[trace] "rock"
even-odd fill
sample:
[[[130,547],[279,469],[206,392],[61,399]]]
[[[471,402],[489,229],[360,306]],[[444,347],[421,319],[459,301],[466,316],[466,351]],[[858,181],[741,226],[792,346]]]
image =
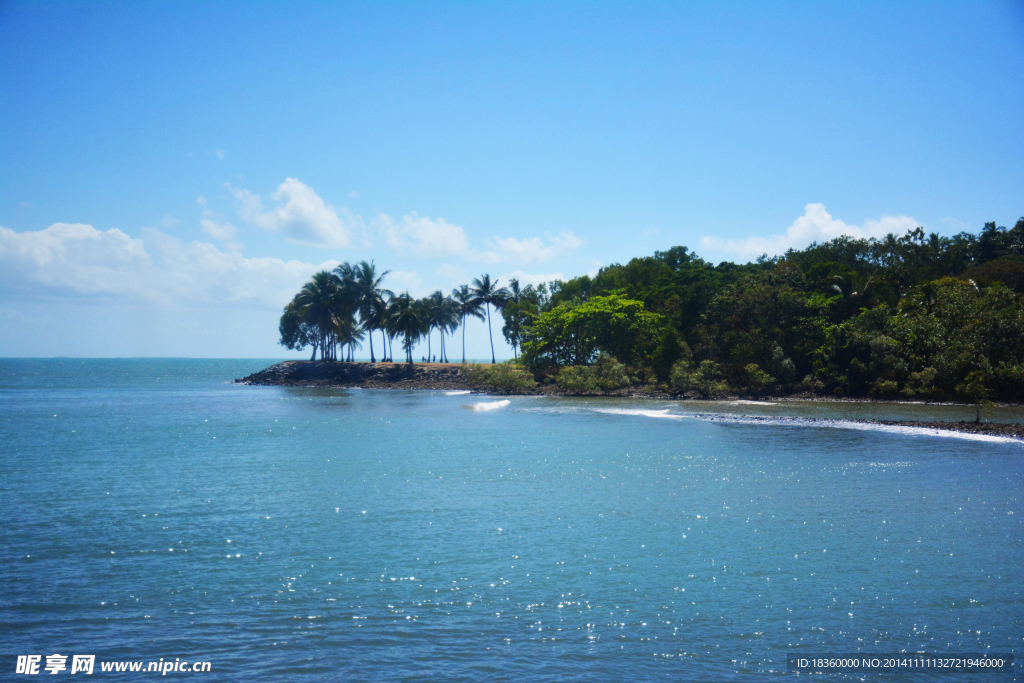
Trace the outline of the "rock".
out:
[[[348,362],[326,361],[287,361],[234,381],[242,384],[255,385],[386,388],[459,389],[469,388],[457,365],[450,364],[440,365]]]

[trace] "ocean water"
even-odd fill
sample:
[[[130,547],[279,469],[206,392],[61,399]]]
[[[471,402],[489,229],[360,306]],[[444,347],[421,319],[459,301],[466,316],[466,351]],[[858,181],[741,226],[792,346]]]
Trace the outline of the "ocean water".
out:
[[[482,396],[478,394],[244,387],[229,382],[268,365],[268,360],[0,360],[0,627],[4,681],[12,677],[18,654],[95,654],[98,661],[210,661],[204,680],[632,680],[748,680],[786,676],[786,653],[1021,652],[1024,633],[1023,445],[1008,440],[941,436],[922,430],[864,427],[842,421],[857,417],[971,417],[965,407],[670,402]],[[1018,411],[1003,409],[997,419],[1019,419]],[[884,680],[921,680],[909,673]]]

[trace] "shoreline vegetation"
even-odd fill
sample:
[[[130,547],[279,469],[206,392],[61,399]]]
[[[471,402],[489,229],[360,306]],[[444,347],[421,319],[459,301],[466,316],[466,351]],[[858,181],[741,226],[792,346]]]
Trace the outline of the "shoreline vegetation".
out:
[[[513,278],[506,287],[486,273],[446,295],[439,290],[419,300],[383,287],[388,271],[379,273],[373,263],[346,264],[315,274],[286,307],[279,323],[280,343],[290,350],[313,349],[308,365],[281,365],[245,379],[250,383],[292,383],[405,388],[480,388],[492,393],[546,393],[564,395],[617,395],[713,399],[728,396],[895,400],[971,403],[978,424],[984,407],[995,402],[1024,403],[1024,217],[1011,230],[988,222],[980,232],[944,237],[918,229],[878,239],[839,238],[747,264],[706,262],[683,246],[602,268],[596,275],[525,286]],[[489,329],[491,364],[465,365],[465,329],[474,317]],[[492,341],[495,317],[515,358],[497,364]],[[367,343],[371,364],[354,363],[354,351]],[[464,364],[451,364],[448,350],[454,339]],[[425,346],[427,364],[414,362],[414,349]],[[393,363],[396,340],[405,362]],[[374,338],[385,362],[378,367]]]
[[[502,389],[486,382],[486,367],[477,364],[403,363],[390,363],[298,361],[286,361],[234,381],[251,386],[278,386],[324,388],[349,388],[438,391],[470,391],[485,395],[529,395],[615,397],[639,399],[684,400],[701,398],[692,394],[687,396],[640,387],[629,387],[583,395],[568,393],[556,384]],[[851,419],[846,421],[852,422],[935,429],[1014,438],[1024,440],[1024,425],[1015,423],[876,420]],[[794,400],[834,402],[884,402],[878,399],[826,397],[803,392],[786,396],[743,395],[718,397],[724,401],[755,399],[782,403]],[[812,422],[819,418],[800,418]]]

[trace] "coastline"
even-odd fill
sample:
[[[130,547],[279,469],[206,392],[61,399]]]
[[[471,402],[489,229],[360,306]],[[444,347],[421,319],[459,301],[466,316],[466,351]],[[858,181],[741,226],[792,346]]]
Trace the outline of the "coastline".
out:
[[[468,390],[491,395],[500,394],[489,387],[471,384],[460,370],[460,364],[422,363],[421,364],[317,361],[284,361],[233,382],[251,386],[274,386],[416,390]],[[852,419],[851,422],[942,430],[973,434],[1005,437],[1024,440],[1024,424],[1003,422],[931,421]],[[913,401],[886,401],[858,398],[822,396],[802,392],[797,394],[769,397],[772,402],[798,401],[860,403],[921,403]],[[653,391],[644,386],[599,394],[604,397],[670,400],[686,400],[689,398],[660,391]],[[533,395],[570,396],[554,385],[546,385],[521,393]],[[933,402],[937,405],[961,405],[948,402]],[[734,400],[746,397],[730,397],[725,400]]]

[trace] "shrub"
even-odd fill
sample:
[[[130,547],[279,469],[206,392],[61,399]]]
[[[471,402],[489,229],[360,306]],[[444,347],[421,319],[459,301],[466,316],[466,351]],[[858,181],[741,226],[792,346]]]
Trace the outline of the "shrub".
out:
[[[801,383],[804,388],[809,391],[814,392],[824,389],[824,383],[818,379],[814,374],[807,374]]]
[[[504,393],[516,393],[534,388],[537,384],[530,372],[513,361],[488,366],[477,364],[463,364],[460,368],[461,373],[465,375],[470,385],[485,386],[493,390]]]
[[[919,372],[911,373],[905,387],[901,392],[905,397],[924,396],[934,395],[940,392],[933,386],[937,373],[934,368],[928,367]]]
[[[884,396],[897,394],[898,390],[898,384],[896,381],[879,378],[874,382],[870,392],[873,395]]]
[[[745,366],[745,370],[747,377],[748,385],[751,391],[755,393],[761,393],[765,388],[774,383],[775,378],[765,372],[754,362]]]
[[[599,387],[599,382],[590,368],[586,366],[568,366],[562,368],[556,377],[556,381],[563,390],[571,394],[591,394],[596,392]]]
[[[669,382],[672,389],[677,392],[682,393],[690,390],[691,386],[691,378],[693,367],[691,362],[685,359],[677,362],[673,365],[670,371]]]
[[[631,382],[626,366],[620,363],[611,355],[601,353],[591,371],[599,388],[606,391],[629,386]]]
[[[513,362],[508,362],[492,366],[488,372],[485,383],[494,389],[506,393],[516,393],[536,387],[537,383],[530,372],[521,366]]]
[[[718,364],[709,360],[701,362],[699,366],[695,369],[685,361],[679,361],[674,365],[670,374],[670,381],[673,389],[679,392],[694,390],[698,392],[705,398],[713,398],[729,393],[729,384],[722,377]]]
[[[469,384],[474,385],[482,385],[486,383],[488,372],[487,368],[477,363],[464,363],[460,365],[460,374],[465,376]]]
[[[1017,400],[1024,399],[1024,364],[1014,365],[1002,362],[997,367],[995,371],[995,382],[999,390],[999,395],[1010,399]]]

